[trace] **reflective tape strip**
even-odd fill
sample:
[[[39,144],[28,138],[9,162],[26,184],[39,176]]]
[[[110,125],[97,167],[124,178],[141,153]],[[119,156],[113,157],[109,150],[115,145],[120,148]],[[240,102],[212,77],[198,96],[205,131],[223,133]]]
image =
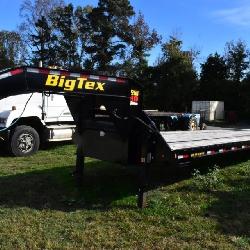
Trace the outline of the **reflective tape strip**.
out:
[[[116,77],[116,82],[119,83],[125,83],[127,81],[125,79],[117,78]]]
[[[23,73],[23,69],[15,69],[7,73],[4,73],[0,75],[0,79],[2,79],[12,76],[17,75]]]
[[[63,76],[70,76],[70,72],[66,71],[60,71],[60,75]]]
[[[60,75],[60,71],[51,70],[50,73],[50,74],[55,75]]]
[[[91,75],[90,74],[89,78],[95,80],[99,80],[101,78],[99,76]]]
[[[70,73],[69,71],[57,70],[52,70],[40,68],[27,68],[27,72],[32,73],[37,73],[44,74],[48,75],[48,74],[74,77],[75,78],[84,78],[102,81],[108,81],[120,83],[125,83],[126,81],[126,79],[121,78],[117,78],[105,76],[89,75],[82,74],[78,73]],[[14,70],[0,75],[0,79],[1,79],[14,75],[18,74],[23,72],[23,69],[16,69]]]
[[[10,72],[12,76],[15,75],[19,74],[23,72],[23,69],[17,69],[13,70]]]
[[[104,81],[108,80],[108,77],[106,76],[101,76],[100,75],[99,80]]]
[[[89,79],[91,77],[89,75],[85,75],[81,74],[80,77],[83,78]]]
[[[187,154],[183,155],[178,155],[178,159],[185,159],[189,158],[189,155]]]
[[[207,151],[207,154],[211,155],[216,154],[216,151],[214,150],[209,150],[211,151]]]
[[[110,77],[108,77],[107,80],[109,81],[116,82],[116,78]]]
[[[38,72],[41,74],[47,74],[45,75],[50,74],[50,70],[44,69],[38,69]]]
[[[10,72],[6,73],[0,75],[0,79],[2,79],[6,78],[10,76],[12,76]]]
[[[32,68],[27,68],[27,72],[32,73],[40,73],[38,69]]]
[[[85,78],[94,80],[105,81],[107,80],[108,81],[120,83],[125,83],[126,81],[125,79],[119,78],[110,77],[106,76],[88,75],[77,73],[70,73],[69,71],[55,70],[42,69],[34,68],[27,68],[27,72],[32,73],[50,74],[57,75],[68,76],[76,78]],[[0,76],[1,78],[2,76],[2,75]]]
[[[80,78],[82,76],[78,73],[71,73],[70,75],[71,77]]]

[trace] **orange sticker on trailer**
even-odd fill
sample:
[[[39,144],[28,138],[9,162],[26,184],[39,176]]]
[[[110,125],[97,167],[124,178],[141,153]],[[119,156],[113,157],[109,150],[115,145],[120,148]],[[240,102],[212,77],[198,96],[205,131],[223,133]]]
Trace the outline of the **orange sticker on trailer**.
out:
[[[140,92],[137,90],[131,89],[130,104],[131,105],[138,105],[139,100],[139,96]]]

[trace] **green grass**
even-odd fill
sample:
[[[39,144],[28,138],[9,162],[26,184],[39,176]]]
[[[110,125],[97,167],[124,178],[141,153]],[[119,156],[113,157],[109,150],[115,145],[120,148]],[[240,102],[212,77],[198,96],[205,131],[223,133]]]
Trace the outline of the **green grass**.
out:
[[[155,170],[151,171],[151,186],[148,199],[148,208],[141,210],[136,207],[136,167],[127,168],[117,165],[91,159],[87,159],[84,186],[77,190],[71,175],[75,162],[75,147],[71,145],[58,145],[28,158],[14,158],[1,154],[0,159],[0,249],[98,249],[102,248],[109,249],[117,248],[144,249],[250,249],[250,162],[247,155],[236,160],[230,159],[225,163],[219,162],[221,168],[211,169],[215,163],[197,162],[192,168],[199,169],[193,176],[190,169],[171,169],[167,166],[155,166]]]

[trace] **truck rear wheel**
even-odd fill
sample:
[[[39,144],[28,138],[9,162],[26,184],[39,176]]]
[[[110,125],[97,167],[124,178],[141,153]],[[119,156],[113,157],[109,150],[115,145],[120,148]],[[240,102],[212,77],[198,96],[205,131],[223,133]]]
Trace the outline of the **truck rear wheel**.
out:
[[[18,156],[26,156],[34,154],[39,148],[40,142],[40,140],[39,135],[35,129],[29,126],[22,125],[16,127],[10,139],[10,150],[13,155]]]
[[[188,130],[193,131],[197,130],[198,128],[198,126],[197,121],[195,117],[191,117],[193,118],[190,118],[188,126]]]

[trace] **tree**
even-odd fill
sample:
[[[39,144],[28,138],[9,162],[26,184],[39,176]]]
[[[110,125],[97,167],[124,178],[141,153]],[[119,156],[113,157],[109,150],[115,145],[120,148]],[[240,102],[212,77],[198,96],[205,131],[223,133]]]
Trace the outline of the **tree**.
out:
[[[13,31],[0,31],[0,69],[17,66],[21,64],[23,61],[23,53],[25,52],[25,48],[18,33],[17,33]]]
[[[128,38],[129,26],[129,20],[134,14],[133,8],[130,4],[129,0],[99,0],[97,7],[93,8],[91,12],[88,14],[89,26],[92,30],[91,43],[86,49],[92,56],[92,64],[97,70],[108,71],[112,71],[112,63],[114,60],[118,60],[124,55],[126,47],[126,43]]]
[[[230,78],[237,84],[241,83],[240,82],[244,77],[246,73],[246,71],[249,67],[249,51],[246,46],[245,42],[239,40],[235,43],[232,41],[227,43],[225,51],[226,49],[225,57],[229,70]]]
[[[78,37],[77,30],[75,24],[74,9],[72,4],[66,5],[68,6],[59,7],[52,11],[51,16],[52,23],[55,30],[56,36],[56,44],[54,48],[57,53],[57,63],[65,68],[70,69],[77,69],[81,68],[80,65],[78,50],[77,45],[78,47]]]
[[[241,87],[241,103],[242,107],[241,112],[241,117],[248,120],[249,122],[250,118],[250,74],[248,73],[245,78],[242,82]]]
[[[241,102],[243,101],[242,94],[242,81],[244,78],[246,74],[249,67],[249,51],[247,48],[246,43],[240,40],[236,41],[238,42],[232,42],[234,41],[229,42],[226,44],[225,55],[226,62],[229,70],[229,75],[233,92],[234,92],[229,101],[230,107],[226,107],[241,112],[244,108],[244,104]]]
[[[43,15],[40,20],[39,18],[35,24],[35,29],[37,34],[31,34],[30,39],[34,48],[32,51],[35,57],[32,62],[36,64],[36,65],[41,61],[43,62],[43,66],[47,66],[54,65],[55,63],[55,52],[54,47],[55,35],[52,34],[52,29],[49,25],[47,20]]]
[[[227,85],[228,76],[229,74],[227,65],[225,59],[216,52],[214,55],[210,54],[205,62],[206,63],[201,64],[200,82],[199,95],[198,95],[200,99],[207,100],[224,100],[225,98],[225,89]]]
[[[23,0],[20,9],[20,16],[22,21],[19,27],[19,32],[23,42],[27,46],[26,61],[29,62],[38,62],[37,58],[33,58],[34,55],[44,54],[44,52],[37,52],[44,46],[38,43],[44,40],[42,33],[41,35],[41,30],[46,30],[48,25],[48,29],[51,29],[51,25],[49,17],[52,10],[56,8],[64,5],[64,0]],[[52,45],[49,45],[50,41],[46,41],[47,45],[46,46],[52,47]],[[44,21],[43,21],[44,17],[46,20],[46,25]]]
[[[142,14],[140,11],[135,21],[130,28],[130,35],[128,41],[130,48],[129,53],[126,58],[123,66],[125,70],[126,74],[133,78],[142,80],[142,78],[145,74],[145,70],[147,70],[148,64],[147,58],[149,55],[149,51],[155,46],[161,42],[161,38],[158,34],[154,29],[151,31]]]
[[[228,65],[227,64],[225,58],[221,56],[217,53],[213,54],[215,55],[210,54],[205,62],[206,63],[201,64],[200,85],[199,92],[197,95],[198,98],[202,100],[217,100],[224,101],[226,110],[235,110],[237,105],[238,95],[238,88],[230,78]]]
[[[157,66],[158,74],[159,75],[155,80],[156,83],[158,83],[157,89],[158,93],[158,107],[163,110],[185,111],[190,108],[193,96],[197,83],[197,74],[194,68],[193,62],[196,54],[191,50],[185,52],[182,48],[182,41],[176,37],[170,36],[170,40],[162,45],[162,55]]]
[[[84,7],[78,6],[75,11],[75,19],[74,17],[75,22],[75,26],[77,30],[78,38],[78,44],[79,60],[82,68],[89,70],[94,69],[94,62],[93,58],[94,52],[90,49],[92,44],[93,38],[94,33],[90,23],[89,16],[93,9],[93,7],[88,5]]]

